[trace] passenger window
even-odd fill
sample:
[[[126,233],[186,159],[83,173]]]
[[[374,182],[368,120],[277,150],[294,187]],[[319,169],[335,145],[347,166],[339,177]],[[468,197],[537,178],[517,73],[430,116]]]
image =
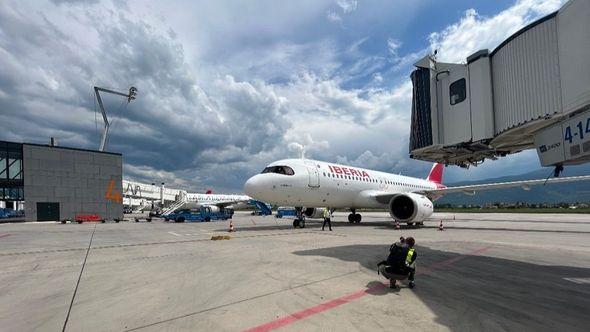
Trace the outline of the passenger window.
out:
[[[466,98],[466,80],[463,78],[452,83],[449,88],[450,98],[450,104],[453,105],[457,104],[465,100]]]

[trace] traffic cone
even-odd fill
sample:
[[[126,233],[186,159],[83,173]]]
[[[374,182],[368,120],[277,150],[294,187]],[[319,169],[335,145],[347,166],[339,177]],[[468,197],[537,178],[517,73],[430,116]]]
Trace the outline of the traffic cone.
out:
[[[440,220],[439,227],[438,226],[438,231],[444,231],[444,228],[442,220]]]
[[[230,219],[230,223],[228,232],[234,232],[235,230],[233,225],[233,221],[231,220]]]
[[[395,223],[395,228],[396,230],[400,230],[401,228],[399,223],[400,222],[396,220]]]

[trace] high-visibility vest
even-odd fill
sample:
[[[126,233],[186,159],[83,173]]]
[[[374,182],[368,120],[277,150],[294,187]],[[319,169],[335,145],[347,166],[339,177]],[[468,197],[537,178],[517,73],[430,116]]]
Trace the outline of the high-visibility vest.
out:
[[[327,209],[324,209],[323,217],[326,218],[330,218],[330,216],[329,209],[325,208]]]
[[[414,248],[410,248],[408,251],[406,258],[406,264],[408,264],[408,265],[412,263],[412,258],[415,251],[415,249]]]

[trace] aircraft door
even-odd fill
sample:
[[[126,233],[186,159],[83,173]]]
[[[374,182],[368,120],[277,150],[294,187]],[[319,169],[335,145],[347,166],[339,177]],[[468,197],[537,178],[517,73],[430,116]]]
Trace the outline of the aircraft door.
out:
[[[320,173],[318,167],[314,162],[310,161],[305,161],[305,164],[308,171],[309,179],[308,186],[313,188],[317,188],[320,187]]]
[[[439,114],[443,117],[438,119],[439,127],[442,123],[443,133],[442,141],[446,145],[456,144],[460,142],[466,142],[472,140],[471,123],[471,114],[469,88],[469,82],[467,66],[463,65],[449,65],[450,71],[442,71],[437,76],[437,90],[438,106],[439,110],[444,110]]]

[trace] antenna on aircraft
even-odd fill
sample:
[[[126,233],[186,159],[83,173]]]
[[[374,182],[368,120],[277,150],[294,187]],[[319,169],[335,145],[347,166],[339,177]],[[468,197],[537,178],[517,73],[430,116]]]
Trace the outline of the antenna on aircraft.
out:
[[[103,92],[118,95],[127,98],[127,104],[136,99],[136,97],[138,90],[134,86],[130,87],[128,93],[124,93],[104,88],[94,86],[95,93],[102,115],[104,123],[104,128],[103,132],[100,146],[98,151],[104,151],[106,145],[107,137],[110,125],[107,116],[100,94],[100,92]]]

